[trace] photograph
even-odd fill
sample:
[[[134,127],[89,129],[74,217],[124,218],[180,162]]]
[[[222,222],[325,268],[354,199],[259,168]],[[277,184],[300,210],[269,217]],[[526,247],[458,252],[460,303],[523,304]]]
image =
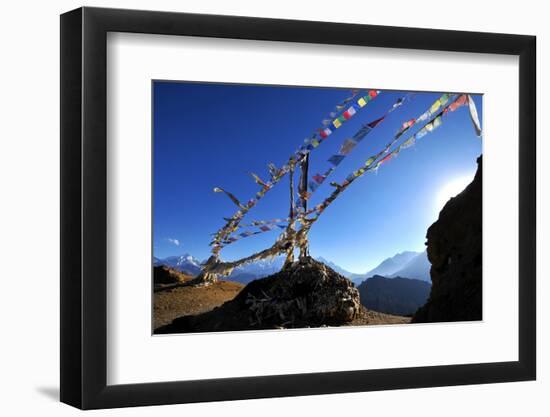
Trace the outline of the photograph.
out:
[[[152,206],[153,218],[152,261],[153,335],[164,334],[357,326],[482,321],[482,134],[483,94],[471,92],[424,92],[374,88],[345,88],[190,82],[179,80],[152,80]]]

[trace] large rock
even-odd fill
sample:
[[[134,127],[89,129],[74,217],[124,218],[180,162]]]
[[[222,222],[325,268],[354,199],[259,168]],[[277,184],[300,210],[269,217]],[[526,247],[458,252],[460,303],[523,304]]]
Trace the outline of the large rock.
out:
[[[432,281],[432,288],[428,302],[415,313],[412,322],[470,321],[482,319],[482,161],[480,156],[478,160],[478,168],[473,181],[466,189],[447,203],[441,211],[438,220],[427,230],[427,248],[428,258],[432,264],[430,272]]]
[[[293,264],[273,275],[249,283],[234,299],[211,311],[200,315],[180,317],[168,325],[157,329],[154,333],[168,333],[286,328],[317,327],[325,325],[330,326],[339,326],[350,322],[359,314],[360,308],[359,292],[350,281],[325,265],[310,258]]]

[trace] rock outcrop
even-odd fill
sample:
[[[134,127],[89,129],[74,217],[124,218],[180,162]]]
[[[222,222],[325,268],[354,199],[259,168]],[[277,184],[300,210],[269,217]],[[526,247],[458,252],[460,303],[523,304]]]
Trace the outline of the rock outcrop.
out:
[[[415,313],[412,322],[472,321],[482,319],[482,160],[479,156],[477,171],[473,181],[467,188],[447,203],[439,214],[439,219],[427,230],[427,248],[428,258],[432,265],[430,270],[432,285],[430,296],[426,304]]]
[[[154,333],[170,333],[247,330],[283,328],[295,328],[344,325],[350,322],[359,314],[360,308],[359,292],[350,281],[325,265],[309,257],[290,265],[279,272],[268,277],[251,282],[232,300],[204,314],[177,318],[170,324],[157,329]]]

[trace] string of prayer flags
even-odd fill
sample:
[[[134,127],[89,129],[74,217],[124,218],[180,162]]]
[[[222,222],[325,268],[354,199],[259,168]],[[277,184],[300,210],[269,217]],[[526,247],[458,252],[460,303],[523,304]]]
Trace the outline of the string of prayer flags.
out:
[[[231,200],[231,201],[239,207],[242,208],[246,208],[240,202],[232,193],[228,192],[223,189],[219,187],[216,187],[212,190],[217,193],[222,192],[226,194]]]
[[[398,138],[400,136],[413,126],[415,125],[416,121],[416,119],[414,118],[408,121],[404,122],[401,127],[397,133]]]
[[[322,141],[332,133],[330,123],[307,139],[300,149],[291,156],[288,163],[278,170],[273,164],[269,164],[269,170],[271,177],[271,181],[264,186],[255,196],[256,202],[262,198],[274,185],[278,183],[283,176],[290,171],[290,165],[298,163],[312,150],[319,146]],[[240,210],[233,215],[222,228],[217,231],[215,235],[215,239],[212,243],[213,247],[213,253],[218,253],[220,249],[219,243],[230,234],[237,229],[240,222],[250,207],[243,206],[239,204]],[[354,110],[346,109],[348,117],[355,111],[365,105],[380,93],[375,90],[370,90],[367,94],[359,98],[357,104],[352,106]],[[356,98],[359,94],[360,90],[354,89],[351,96],[346,98],[336,107],[335,111],[330,112],[330,118],[333,119],[338,116],[338,112],[345,109],[347,104]]]
[[[316,216],[310,220],[316,221],[329,204],[354,181],[368,171],[377,171],[380,166],[398,155],[401,150],[411,147],[417,139],[434,130],[442,124],[442,116],[446,114],[453,105],[453,111],[467,102],[461,95],[437,114],[434,119],[427,123],[415,134],[400,145],[390,153],[388,154],[389,149],[398,141],[399,135],[395,136],[390,143],[389,143],[375,155],[370,157],[363,166],[350,174],[346,178],[340,185],[334,184],[336,188],[330,196],[321,203],[315,206]],[[439,102],[438,109],[441,107],[441,103],[447,103],[450,99],[450,95],[445,95],[439,98],[436,103]],[[420,118],[417,118],[414,124],[418,123]],[[430,110],[435,107],[431,105]]]
[[[476,106],[471,95],[468,95],[468,104],[470,116],[477,136],[480,137],[482,132],[478,115]]]
[[[404,102],[406,97],[399,98],[393,106],[382,116],[367,124],[362,126],[353,136],[352,138],[346,139],[340,148],[338,154],[331,156],[327,161],[336,166],[341,163],[345,156],[352,152],[355,147],[369,132],[383,121],[387,115]],[[311,192],[314,192],[318,187],[319,183],[314,183],[313,187],[310,186]],[[406,122],[405,124],[410,127],[414,124],[414,121],[410,123]],[[333,171],[330,171],[324,174],[326,178]],[[404,129],[399,135],[403,133],[407,129]]]
[[[261,180],[257,174],[251,172],[250,174],[254,179],[256,183],[264,187],[267,187],[268,185],[267,183],[262,180]]]

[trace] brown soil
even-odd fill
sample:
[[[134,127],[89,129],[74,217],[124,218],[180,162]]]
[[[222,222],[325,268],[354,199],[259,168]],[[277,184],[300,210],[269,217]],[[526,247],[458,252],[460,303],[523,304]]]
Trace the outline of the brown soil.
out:
[[[155,289],[154,299],[153,327],[156,329],[161,326],[169,324],[176,318],[182,316],[200,314],[211,310],[234,298],[240,292],[244,285],[236,282],[228,281],[221,281],[206,287],[199,287],[175,285]]]
[[[358,316],[350,323],[347,325],[353,326],[376,325],[401,324],[405,324],[410,323],[411,319],[410,317],[399,316],[382,313],[373,310],[369,310],[362,306]]]
[[[154,293],[154,312],[153,321],[155,329],[170,323],[175,319],[182,316],[198,315],[210,311],[228,301],[234,299],[239,292],[244,288],[244,285],[236,282],[228,281],[220,281],[210,286],[204,287],[182,286],[166,286]],[[361,306],[359,315],[346,325],[351,326],[402,324],[410,323],[410,317],[405,317],[386,314],[366,309],[365,307]]]

